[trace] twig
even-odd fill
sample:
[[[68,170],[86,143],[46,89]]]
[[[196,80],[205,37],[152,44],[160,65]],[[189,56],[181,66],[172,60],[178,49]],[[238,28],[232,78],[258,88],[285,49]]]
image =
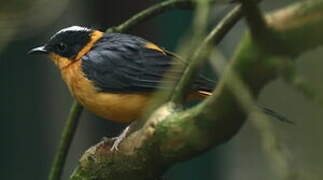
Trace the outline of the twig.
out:
[[[265,32],[266,34],[268,30],[267,24],[265,22],[264,16],[262,14],[258,6],[257,1],[253,0],[240,0],[242,3],[242,9],[245,16],[246,16],[247,22],[250,28],[251,33],[257,37],[261,36],[262,38]]]
[[[158,15],[163,13],[164,12],[174,9],[179,9],[177,8],[184,9],[191,9],[195,7],[196,3],[194,0],[167,0],[169,1],[164,1],[155,5],[152,6],[136,14],[127,20],[123,23],[115,27],[113,27],[109,28],[106,32],[124,32],[134,26]],[[217,1],[213,0],[212,0],[208,3],[213,3]]]
[[[52,166],[52,167],[49,174],[48,180],[59,180],[61,176],[64,166],[70,145],[71,145],[73,139],[78,123],[83,107],[75,101],[74,101],[64,127],[60,140],[57,152],[56,152]]]
[[[272,29],[269,28],[265,20],[265,18],[260,9],[258,6],[259,0],[239,0],[242,4],[242,9],[243,13],[246,18],[249,29],[252,37],[259,46],[264,50],[275,53],[283,51],[284,48],[280,45],[279,40]],[[284,52],[281,53],[284,54]]]
[[[175,88],[173,92],[172,101],[176,104],[180,104],[185,98],[190,89],[190,87],[195,78],[198,73],[200,68],[207,58],[211,52],[211,47],[219,43],[224,37],[231,28],[241,19],[242,15],[241,7],[242,6],[238,5],[225,16],[207,36],[195,52],[190,60],[188,60],[190,63],[186,68],[178,84]]]
[[[199,64],[193,63],[202,58],[200,57],[194,57],[196,51],[193,51],[198,47],[197,45],[201,43],[202,38],[205,36],[208,23],[208,19],[210,10],[210,8],[207,3],[208,3],[208,0],[199,0],[201,1],[197,1],[197,7],[195,11],[192,27],[192,33],[187,36],[186,35],[185,41],[180,44],[185,44],[179,47],[178,53],[184,53],[183,56],[186,60],[187,65],[189,66],[183,67],[184,72],[180,78],[179,83],[180,85],[181,83],[181,79],[186,79],[188,74],[186,73],[186,69],[187,69],[194,64],[194,67],[198,65]],[[181,108],[182,105],[184,101],[186,94],[188,94],[189,90],[185,88],[181,89],[178,89],[176,85],[173,91],[172,90],[172,94],[171,101],[175,104],[177,108]],[[198,53],[198,55],[202,54],[203,53]],[[191,58],[192,56],[193,54],[193,58]],[[198,69],[200,68],[196,68],[194,69]],[[190,76],[187,78],[191,78]],[[192,69],[194,68],[189,68]]]

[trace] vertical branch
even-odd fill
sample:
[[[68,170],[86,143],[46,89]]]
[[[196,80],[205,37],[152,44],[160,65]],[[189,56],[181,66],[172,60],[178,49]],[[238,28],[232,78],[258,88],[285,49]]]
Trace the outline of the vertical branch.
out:
[[[180,104],[183,100],[189,91],[191,85],[199,71],[199,70],[211,52],[213,48],[212,47],[220,42],[231,28],[241,19],[242,15],[241,7],[242,6],[238,5],[226,15],[206,37],[197,49],[189,60],[189,63],[184,72],[177,86],[175,87],[171,101],[177,103],[175,104]]]
[[[260,9],[258,5],[259,0],[240,0],[240,1],[242,5],[242,9],[243,13],[246,18],[248,26],[250,30],[251,34],[252,37],[255,41],[263,50],[267,50],[267,51],[276,53],[281,51],[282,48],[277,47],[280,47],[280,43],[278,43],[278,38],[274,35],[274,31],[268,27],[267,22],[266,24],[265,18]],[[277,48],[273,48],[276,46]]]
[[[75,101],[74,101],[69,114],[65,125],[61,136],[57,152],[56,152],[52,166],[49,175],[48,180],[59,180],[61,176],[64,166],[68,152],[69,147],[70,147],[78,124],[79,118],[83,109],[83,107]]]
[[[214,44],[217,45],[225,36],[228,32],[242,17],[241,5],[238,5],[232,9],[216,26],[206,37],[202,43],[201,47],[206,46],[213,46]]]
[[[259,132],[261,136],[263,147],[265,152],[268,157],[269,162],[279,175],[283,179],[296,179],[299,175],[293,172],[297,172],[291,168],[286,156],[282,150],[281,144],[278,138],[274,133],[274,128],[264,113],[256,109],[255,102],[254,98],[250,92],[251,92],[245,84],[240,77],[238,73],[233,72],[230,74],[233,74],[229,82],[231,88],[242,107],[247,113],[252,112],[256,112],[254,117],[252,118],[252,122]],[[254,0],[239,0],[242,2],[242,6],[243,12],[246,17],[248,25],[250,29],[252,39],[260,46],[258,47],[260,50],[272,52],[270,56],[266,58],[266,62],[285,62],[283,63],[279,63],[280,67],[275,67],[283,69],[288,65],[288,59],[279,56],[279,47],[275,47],[275,44],[279,44],[273,33],[266,24],[265,19],[257,5]],[[264,61],[264,59],[258,59],[259,57],[255,61]]]
[[[263,15],[262,14],[258,6],[257,1],[253,0],[240,0],[242,4],[242,9],[245,16],[247,20],[247,22],[250,28],[250,31],[256,36],[262,35],[267,32],[268,29]]]
[[[180,48],[184,49],[188,49],[192,50],[192,49],[197,47],[197,43],[198,45],[200,43],[203,36],[206,32],[210,8],[208,5],[208,0],[199,0],[201,1],[197,1],[197,4],[193,21],[192,29],[192,33],[189,38],[185,44],[189,44]],[[199,68],[196,62],[200,61],[200,56],[195,58],[193,54],[193,58],[187,58],[187,61],[189,64],[187,68],[186,66],[183,74],[179,82],[179,85],[175,87],[172,94],[171,101],[180,106],[183,102],[189,90],[191,83],[189,82],[191,78],[193,78],[197,72]],[[186,52],[185,56],[189,57],[191,56],[191,52],[196,52],[192,51],[188,51],[190,52]],[[183,81],[189,83],[185,83],[186,85],[182,85]],[[199,56],[202,53],[198,53]]]

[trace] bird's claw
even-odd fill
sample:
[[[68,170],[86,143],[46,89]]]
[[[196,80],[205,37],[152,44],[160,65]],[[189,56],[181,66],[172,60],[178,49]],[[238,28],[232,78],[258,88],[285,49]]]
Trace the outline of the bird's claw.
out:
[[[118,138],[121,136],[112,138],[113,142],[114,140],[112,147],[110,149],[111,152],[116,152],[120,149],[118,147],[121,142],[123,139],[124,138]]]
[[[111,148],[110,149],[111,152],[116,152],[120,149],[119,148],[118,149],[119,145],[127,135],[130,127],[129,126],[125,128],[121,134],[117,137],[111,138],[111,139],[113,142],[113,144]]]

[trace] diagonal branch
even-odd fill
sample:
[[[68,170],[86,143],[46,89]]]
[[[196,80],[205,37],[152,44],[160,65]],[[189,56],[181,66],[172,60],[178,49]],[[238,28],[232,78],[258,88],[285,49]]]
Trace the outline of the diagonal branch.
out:
[[[136,14],[127,20],[123,23],[115,27],[113,27],[109,28],[106,32],[124,32],[128,30],[134,26],[154,17],[167,11],[175,9],[191,9],[196,7],[197,1],[195,0],[167,0],[150,7]],[[209,3],[212,4],[218,1],[216,0],[210,0]]]

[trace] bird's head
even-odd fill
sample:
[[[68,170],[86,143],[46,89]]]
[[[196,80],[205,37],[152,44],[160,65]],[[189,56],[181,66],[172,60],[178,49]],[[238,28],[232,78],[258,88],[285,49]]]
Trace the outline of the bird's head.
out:
[[[62,68],[74,61],[79,60],[83,55],[87,53],[96,41],[103,36],[102,32],[84,27],[76,26],[73,26],[62,29],[54,34],[48,41],[48,42],[43,45],[39,47],[34,48],[29,51],[28,54],[47,54],[54,62],[56,64],[61,68]]]

